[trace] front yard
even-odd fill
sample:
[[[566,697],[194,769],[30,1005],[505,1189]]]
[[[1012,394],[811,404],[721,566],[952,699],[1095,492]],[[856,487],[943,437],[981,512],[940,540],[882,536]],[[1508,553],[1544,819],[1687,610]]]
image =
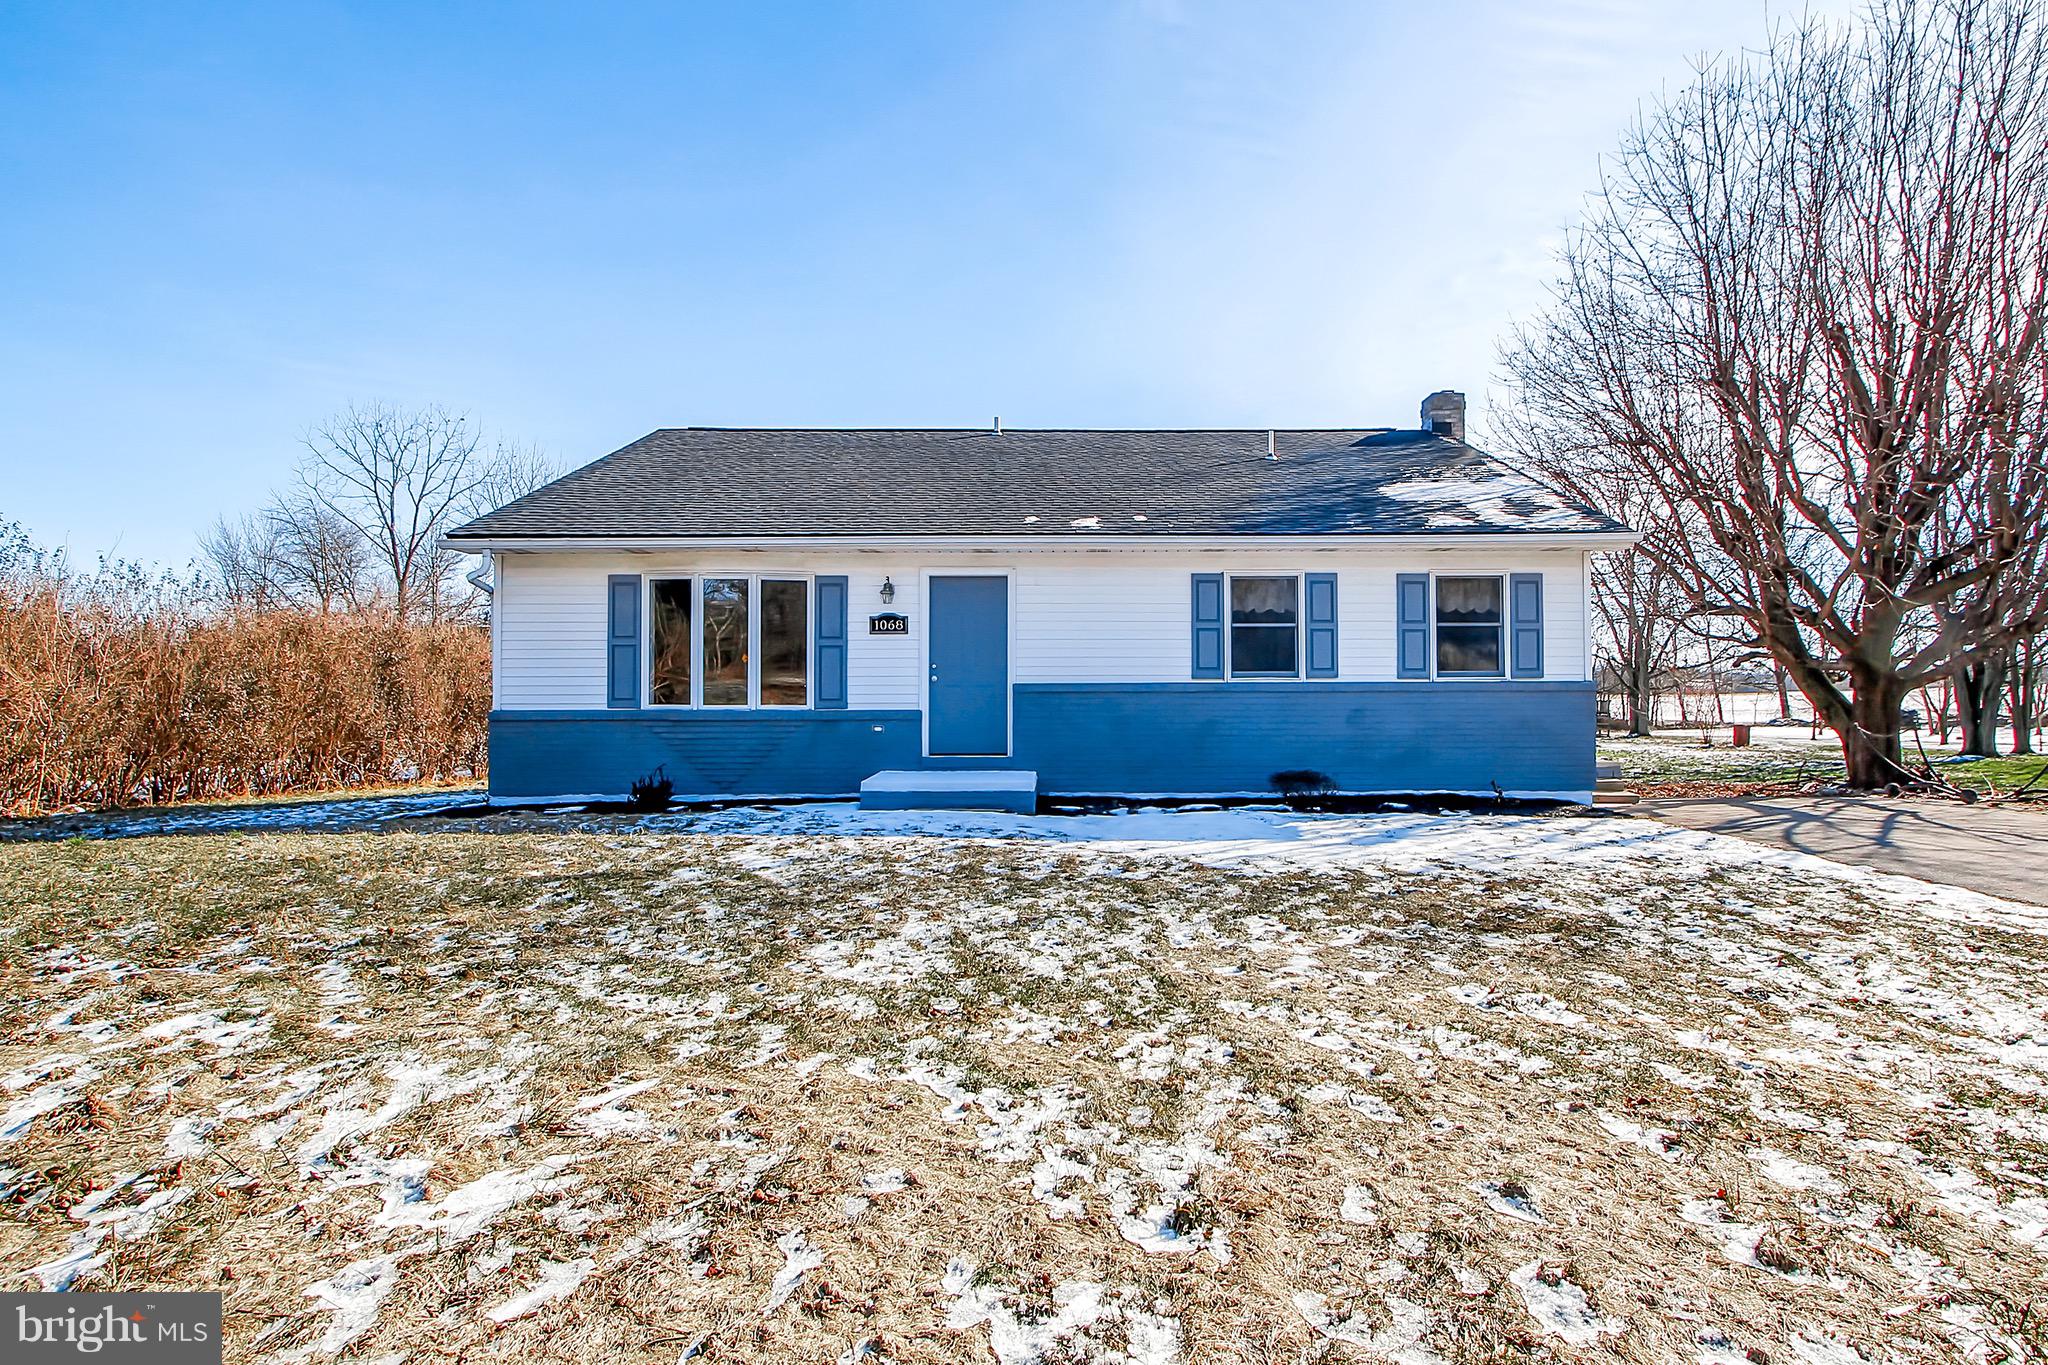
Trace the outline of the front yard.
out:
[[[1695,1360],[1710,1362],[2040,1359],[2048,1344],[2040,1300],[2048,1259],[2048,913],[1638,821],[1579,817],[1313,817],[1249,810],[1071,818],[865,816],[834,806],[629,820],[528,816],[368,830],[194,828],[157,837],[0,845],[0,1257],[8,1288],[220,1288],[230,1360],[920,1361]]]

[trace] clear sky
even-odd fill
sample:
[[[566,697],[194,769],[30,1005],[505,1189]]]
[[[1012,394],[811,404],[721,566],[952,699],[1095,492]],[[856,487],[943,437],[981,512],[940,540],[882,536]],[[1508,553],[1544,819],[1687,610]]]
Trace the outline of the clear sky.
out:
[[[444,404],[576,464],[662,425],[1206,426],[1410,425],[1430,388],[1464,387],[1482,414],[1500,333],[1541,304],[1556,243],[1638,101],[1685,77],[1690,57],[1756,44],[1768,19],[1761,0],[1441,4],[1068,0],[554,6],[418,4],[79,5],[0,3],[0,520],[20,520],[43,543],[179,564],[217,513],[246,511],[287,478],[305,428],[352,400]]]

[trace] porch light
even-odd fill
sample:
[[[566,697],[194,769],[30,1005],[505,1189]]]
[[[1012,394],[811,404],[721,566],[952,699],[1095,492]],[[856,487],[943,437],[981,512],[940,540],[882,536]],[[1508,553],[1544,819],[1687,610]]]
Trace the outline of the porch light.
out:
[[[895,591],[894,584],[886,574],[884,581],[880,588],[880,599],[884,605],[893,602]]]

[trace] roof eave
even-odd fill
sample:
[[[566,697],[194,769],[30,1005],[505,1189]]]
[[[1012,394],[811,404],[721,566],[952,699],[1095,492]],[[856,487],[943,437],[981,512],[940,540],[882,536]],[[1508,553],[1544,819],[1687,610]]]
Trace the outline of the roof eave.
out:
[[[877,552],[932,549],[1014,552],[1071,552],[1078,549],[1218,550],[1272,548],[1307,550],[1507,548],[1611,551],[1631,548],[1641,537],[1635,530],[1621,528],[1602,530],[1538,530],[1487,532],[1340,533],[1214,535],[1161,533],[1048,532],[1026,535],[960,534],[757,536],[442,536],[439,547],[456,552],[663,553],[702,550],[789,550]]]

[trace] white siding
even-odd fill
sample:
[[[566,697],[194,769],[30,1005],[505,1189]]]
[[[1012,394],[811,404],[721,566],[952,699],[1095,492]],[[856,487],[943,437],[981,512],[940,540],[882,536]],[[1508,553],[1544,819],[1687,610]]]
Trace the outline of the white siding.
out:
[[[1397,574],[1427,572],[1434,575],[1540,573],[1543,577],[1545,680],[1586,680],[1587,614],[1585,556],[1576,550],[1489,554],[1445,551],[1385,559],[1342,574],[1339,585],[1340,619],[1340,673],[1343,678],[1388,679],[1396,676],[1395,590]]]
[[[842,560],[818,572],[843,573],[848,577],[848,704],[850,708],[916,710],[923,707],[923,645],[924,603],[919,560],[863,557],[853,562]],[[909,617],[911,634],[906,637],[873,636],[867,632],[867,616],[885,611],[897,612]],[[880,588],[886,576],[896,589],[892,602],[885,606],[880,600]]]
[[[609,572],[628,571],[627,557],[536,554],[502,554],[492,604],[496,659],[501,675],[497,683],[498,706],[506,710],[603,708],[606,701],[606,579]]]
[[[1579,551],[1409,550],[1193,553],[1172,550],[998,555],[822,554],[501,554],[493,606],[497,705],[508,710],[602,708],[605,703],[605,592],[611,573],[789,572],[846,575],[849,580],[849,705],[857,709],[916,709],[922,706],[924,574],[944,570],[1007,572],[1013,575],[1013,678],[1019,682],[1187,682],[1190,664],[1190,575],[1201,572],[1334,572],[1338,575],[1340,681],[1391,681],[1395,675],[1394,580],[1399,573],[1543,573],[1546,680],[1584,680],[1588,675],[1585,555]],[[871,637],[864,618],[884,609],[878,591],[886,574],[896,588],[892,609],[910,617],[910,637]]]

